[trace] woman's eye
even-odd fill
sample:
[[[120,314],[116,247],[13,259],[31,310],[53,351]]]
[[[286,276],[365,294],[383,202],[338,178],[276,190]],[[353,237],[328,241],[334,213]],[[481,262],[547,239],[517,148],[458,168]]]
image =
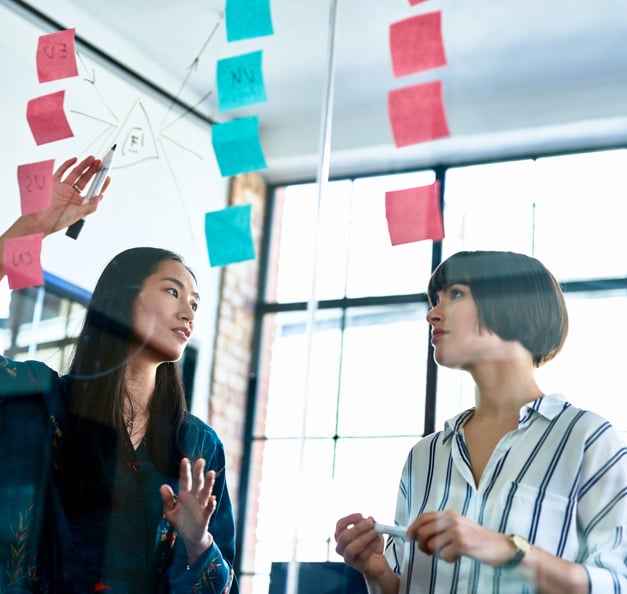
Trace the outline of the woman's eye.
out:
[[[198,304],[194,303],[191,306],[192,309],[195,313],[198,309]]]
[[[462,290],[456,289],[451,289],[450,291],[450,295],[452,299],[455,299],[460,297],[464,294]]]
[[[168,288],[167,290],[172,296],[177,297],[178,297],[178,290],[175,288]]]

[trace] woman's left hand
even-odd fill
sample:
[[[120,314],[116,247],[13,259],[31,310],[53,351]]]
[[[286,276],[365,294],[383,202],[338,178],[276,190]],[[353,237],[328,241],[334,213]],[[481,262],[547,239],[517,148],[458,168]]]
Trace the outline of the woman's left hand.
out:
[[[488,565],[499,566],[504,564],[514,557],[515,551],[507,535],[483,527],[469,520],[453,510],[447,510],[439,512],[427,512],[420,515],[409,527],[407,531],[407,538],[418,541],[419,548],[426,554],[436,556],[448,562],[454,562],[462,556],[466,556]]]
[[[171,487],[165,484],[160,487],[160,493],[163,505],[163,513],[165,518],[184,540],[187,549],[189,561],[191,565],[213,542],[213,537],[208,531],[208,525],[217,505],[216,497],[212,493],[216,475],[215,471],[211,470],[205,473],[205,459],[198,459],[192,466],[188,458],[183,458],[180,464],[179,487],[178,495],[175,495]]]

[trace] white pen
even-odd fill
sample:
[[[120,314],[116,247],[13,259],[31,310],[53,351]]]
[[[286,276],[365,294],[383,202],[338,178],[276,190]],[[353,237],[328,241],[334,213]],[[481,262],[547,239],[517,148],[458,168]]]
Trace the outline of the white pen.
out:
[[[86,194],[83,199],[84,204],[96,196],[100,193],[112,164],[115,153],[116,145],[115,143],[103,158],[101,167],[95,176]],[[76,240],[84,224],[85,220],[81,218],[67,228],[66,235]]]
[[[407,527],[399,526],[395,526],[378,523],[375,522],[374,527],[375,532],[382,534],[387,534],[399,538],[404,539],[407,531]]]

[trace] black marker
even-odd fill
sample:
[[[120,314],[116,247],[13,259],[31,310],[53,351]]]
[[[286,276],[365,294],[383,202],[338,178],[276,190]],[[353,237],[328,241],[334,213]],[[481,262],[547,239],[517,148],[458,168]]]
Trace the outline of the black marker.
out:
[[[103,159],[101,168],[96,174],[90,186],[88,191],[83,200],[84,204],[100,193],[112,164],[114,155],[115,154],[116,144],[114,144]],[[67,228],[66,235],[76,240],[85,222],[85,218],[81,218]]]

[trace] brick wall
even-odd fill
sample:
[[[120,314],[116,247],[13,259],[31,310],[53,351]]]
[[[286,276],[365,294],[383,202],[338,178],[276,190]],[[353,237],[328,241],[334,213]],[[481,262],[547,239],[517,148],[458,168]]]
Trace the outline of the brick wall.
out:
[[[218,433],[224,443],[227,459],[227,479],[234,508],[237,504],[243,447],[243,435],[250,363],[259,267],[257,259],[228,265],[222,269],[221,283],[210,390],[208,422]],[[240,174],[230,179],[229,205],[252,204],[252,230],[258,256],[259,252],[266,198],[266,184],[258,174]]]

